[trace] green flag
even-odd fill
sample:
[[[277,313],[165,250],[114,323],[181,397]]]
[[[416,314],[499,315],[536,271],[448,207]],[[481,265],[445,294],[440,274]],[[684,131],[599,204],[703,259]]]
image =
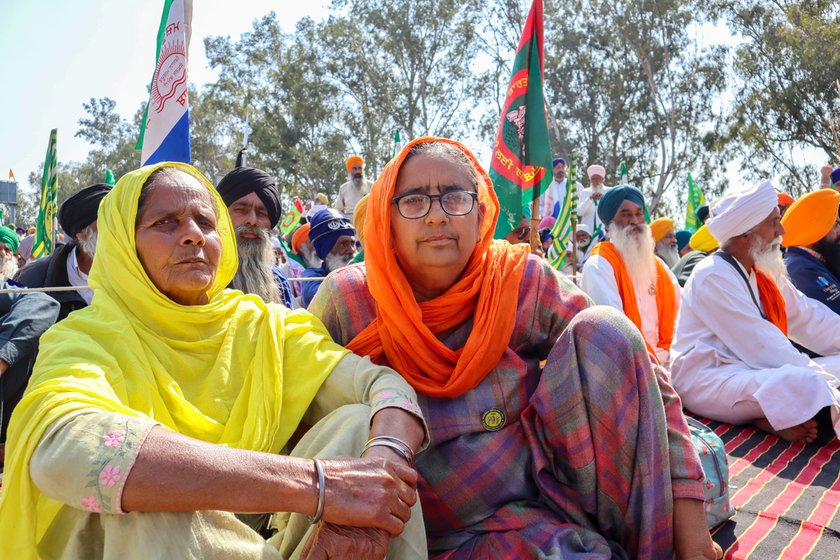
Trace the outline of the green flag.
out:
[[[705,205],[705,198],[702,191],[693,179],[690,173],[688,173],[688,190],[687,205],[685,223],[686,229],[692,232],[698,231],[702,224],[697,215],[697,211],[700,207]]]
[[[110,169],[106,169],[105,180],[104,179],[105,184],[111,185],[115,185],[116,184],[116,180],[112,170]]]
[[[285,236],[292,232],[299,223],[301,217],[301,213],[296,204],[292,204],[290,210],[282,219],[279,224],[279,228],[282,236]]]
[[[36,223],[36,231],[32,251],[33,258],[38,258],[53,253],[56,231],[57,197],[58,193],[57,178],[57,129],[53,129],[50,134],[42,178],[39,208]]]
[[[534,0],[526,21],[514,61],[512,74],[493,147],[489,174],[500,204],[500,213],[495,232],[495,238],[502,238],[521,224],[523,216],[530,217],[530,203],[546,191],[552,180],[551,150],[546,121],[543,85],[543,0]]]
[[[398,151],[401,147],[401,139],[399,130],[397,130],[394,135],[393,144],[392,154],[392,158],[395,157]]]
[[[619,180],[619,185],[627,184],[627,166],[625,161],[621,161],[620,165]]]
[[[569,169],[566,192],[560,212],[551,232],[553,240],[547,255],[550,263],[555,269],[559,270],[565,265],[568,243],[575,230],[578,218],[577,213],[577,206],[578,200],[576,184],[577,168],[577,155],[573,152]]]

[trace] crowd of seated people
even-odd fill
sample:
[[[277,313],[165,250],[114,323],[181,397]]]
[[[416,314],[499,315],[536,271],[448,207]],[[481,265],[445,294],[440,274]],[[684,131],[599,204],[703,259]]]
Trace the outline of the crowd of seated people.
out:
[[[839,326],[840,193],[826,188],[788,201],[768,182],[732,189],[698,213],[703,225],[697,232],[679,231],[667,216],[650,223],[644,193],[633,185],[604,186],[605,168],[592,164],[581,204],[586,247],[573,247],[582,266],[563,273],[527,244],[492,238],[501,211],[489,177],[468,148],[450,139],[422,137],[405,144],[371,185],[360,157],[349,158],[336,209],[323,204],[283,245],[272,233],[282,213],[274,179],[260,169],[236,168],[215,186],[189,164],[163,163],[128,172],[113,188],[97,184],[66,201],[59,218],[71,240],[60,256],[31,261],[16,274],[22,285],[71,287],[76,291],[10,295],[0,331],[0,381],[16,388],[3,413],[4,468],[0,498],[0,549],[4,557],[389,558],[720,558],[705,521],[702,468],[687,427],[685,411],[732,424],[749,423],[791,441],[816,439],[818,414],[827,414],[840,434],[840,342],[824,335]],[[565,160],[557,157],[540,236],[550,235],[566,187]],[[277,259],[300,261],[300,271],[287,275]]]

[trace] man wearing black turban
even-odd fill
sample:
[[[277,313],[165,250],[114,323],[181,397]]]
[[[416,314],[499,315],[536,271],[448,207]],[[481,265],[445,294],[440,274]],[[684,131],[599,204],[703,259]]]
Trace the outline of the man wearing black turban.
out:
[[[85,188],[69,197],[60,207],[57,216],[60,227],[71,240],[49,256],[30,262],[20,271],[16,281],[29,288],[76,286],[79,290],[62,292],[48,293],[61,304],[58,320],[65,318],[70,312],[87,306],[92,301],[93,293],[88,287],[88,276],[95,254],[97,239],[97,215],[99,204],[113,186],[105,184],[96,184]]]
[[[222,178],[217,189],[228,209],[236,234],[239,265],[236,274],[229,287],[260,296],[264,301],[284,304],[290,308],[297,307],[286,275],[274,263],[274,254],[270,231],[278,224],[281,214],[280,197],[274,179],[262,170],[246,167],[237,167]]]

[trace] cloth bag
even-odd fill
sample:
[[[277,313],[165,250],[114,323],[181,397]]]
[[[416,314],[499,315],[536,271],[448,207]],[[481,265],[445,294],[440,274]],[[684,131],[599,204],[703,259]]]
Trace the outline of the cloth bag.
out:
[[[735,512],[730,500],[728,463],[723,442],[718,435],[707,426],[693,418],[687,417],[691,438],[699,456],[704,473],[705,511],[707,523],[710,530],[734,516]]]

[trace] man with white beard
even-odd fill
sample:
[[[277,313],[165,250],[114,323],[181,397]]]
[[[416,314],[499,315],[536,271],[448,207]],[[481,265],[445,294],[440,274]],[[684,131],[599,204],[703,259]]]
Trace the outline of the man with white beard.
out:
[[[655,244],[654,251],[657,256],[661,258],[671,270],[680,261],[680,255],[677,246],[677,239],[673,220],[669,218],[659,218],[650,223],[650,228]]]
[[[369,193],[373,183],[365,177],[364,168],[364,161],[362,157],[358,156],[351,156],[345,162],[349,180],[340,186],[337,198],[334,205],[335,209],[349,217],[352,220],[354,210],[356,205],[362,197]],[[313,206],[312,218],[316,214]]]
[[[579,189],[578,196],[578,209],[579,223],[587,225],[591,229],[593,238],[600,240],[604,234],[604,224],[600,218],[598,212],[598,208],[601,198],[611,188],[604,185],[605,173],[605,168],[600,165],[590,165],[587,169],[587,173],[590,180],[590,186],[587,188]]]
[[[290,308],[298,307],[286,276],[274,263],[275,256],[270,232],[277,224],[281,216],[280,198],[274,179],[264,171],[248,167],[237,167],[222,178],[216,189],[227,207],[236,236],[239,266],[233,279],[228,287],[249,294],[255,294],[268,303],[280,303]]]
[[[318,212],[312,219],[309,237],[317,255],[323,262],[319,268],[308,268],[304,271],[303,278],[318,278],[322,279],[330,273],[351,263],[356,255],[356,232],[351,221],[332,208]],[[302,298],[304,307],[308,307],[321,284],[321,280],[302,281]]]
[[[17,272],[18,268],[18,262],[15,255],[20,243],[20,239],[14,230],[5,226],[0,226],[0,282],[13,278]]]
[[[645,200],[640,190],[630,185],[623,185],[608,189],[600,199],[598,213],[601,221],[607,225],[608,240],[597,244],[584,265],[580,286],[597,304],[608,305],[621,310],[641,331],[649,350],[663,366],[668,366],[670,346],[679,305],[680,289],[672,272],[654,253],[654,244],[650,229],[645,220]]]
[[[92,266],[97,244],[97,216],[99,206],[102,200],[112,189],[111,185],[97,184],[85,188],[69,197],[60,207],[57,215],[58,223],[69,239],[68,243],[62,246],[50,255],[30,262],[19,272],[16,282],[30,288],[75,286],[77,290],[48,293],[61,304],[58,321],[62,320],[71,312],[85,307],[91,303],[94,293],[88,287],[88,275]]]
[[[840,317],[823,304],[807,297],[795,288],[788,279],[780,247],[785,230],[781,224],[776,191],[770,182],[766,182],[730,193],[713,204],[707,227],[721,247],[716,254],[699,262],[685,286],[681,310],[671,351],[673,384],[689,411],[720,421],[736,424],[753,423],[759,428],[789,441],[813,441],[817,435],[816,415],[825,408],[829,409],[835,433],[840,435],[840,380]],[[812,359],[797,350],[791,340],[825,357]]]

